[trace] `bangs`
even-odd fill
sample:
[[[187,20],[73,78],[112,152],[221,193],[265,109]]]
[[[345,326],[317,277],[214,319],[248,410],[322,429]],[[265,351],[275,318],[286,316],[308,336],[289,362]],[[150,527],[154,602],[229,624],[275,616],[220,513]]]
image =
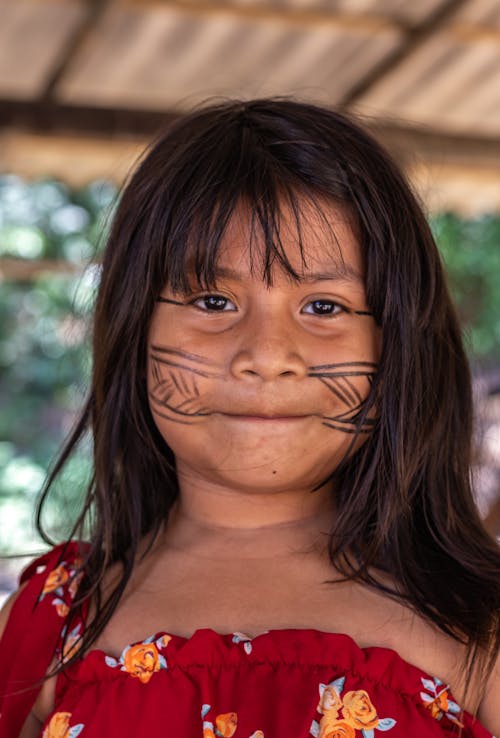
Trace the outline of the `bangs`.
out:
[[[205,134],[204,141],[192,140],[182,153],[182,167],[173,173],[163,197],[170,199],[170,215],[168,227],[157,242],[163,243],[161,258],[163,285],[185,296],[193,289],[193,279],[200,289],[216,287],[216,276],[221,249],[231,223],[237,218],[244,226],[252,275],[257,274],[268,286],[272,286],[276,267],[293,282],[300,282],[301,275],[289,260],[283,237],[286,229],[287,242],[293,241],[297,248],[302,268],[307,267],[302,226],[313,218],[315,229],[319,230],[323,240],[333,244],[331,259],[336,263],[343,262],[342,253],[334,231],[334,224],[327,206],[338,206],[343,215],[352,220],[351,209],[346,202],[319,188],[312,188],[307,178],[302,179],[285,166],[290,147],[296,148],[293,141],[276,140],[265,143],[249,125],[234,120],[232,128],[222,136]]]

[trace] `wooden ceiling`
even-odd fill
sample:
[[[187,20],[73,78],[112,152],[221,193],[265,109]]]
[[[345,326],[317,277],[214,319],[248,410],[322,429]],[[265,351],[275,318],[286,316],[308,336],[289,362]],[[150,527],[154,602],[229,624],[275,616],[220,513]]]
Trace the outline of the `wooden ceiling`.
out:
[[[165,120],[212,96],[247,97],[288,94],[362,115],[375,134],[401,159],[431,209],[453,208],[474,212],[500,209],[500,0],[253,0],[0,0],[0,168],[31,176],[50,173],[80,183],[96,175],[121,179],[150,136]]]

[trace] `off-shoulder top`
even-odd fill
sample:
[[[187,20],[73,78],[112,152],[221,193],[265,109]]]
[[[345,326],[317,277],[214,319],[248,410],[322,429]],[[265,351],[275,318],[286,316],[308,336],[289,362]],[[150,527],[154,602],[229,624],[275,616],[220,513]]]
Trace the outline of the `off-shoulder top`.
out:
[[[91,650],[57,676],[55,706],[42,728],[41,738],[276,738],[379,738],[383,732],[390,738],[440,738],[457,734],[464,738],[491,738],[491,733],[457,704],[447,684],[402,659],[395,651],[384,647],[360,648],[349,635],[309,629],[270,630],[252,638],[240,632],[220,634],[209,628],[198,629],[189,639],[167,632],[145,634],[144,640],[128,645],[118,659],[98,650]],[[44,675],[55,654],[61,659],[69,658],[84,627],[83,617],[65,634],[69,607],[78,587],[79,544],[72,542],[55,548],[32,563],[20,576],[25,585],[15,602],[0,644],[0,738],[17,738],[41,685],[34,683]]]

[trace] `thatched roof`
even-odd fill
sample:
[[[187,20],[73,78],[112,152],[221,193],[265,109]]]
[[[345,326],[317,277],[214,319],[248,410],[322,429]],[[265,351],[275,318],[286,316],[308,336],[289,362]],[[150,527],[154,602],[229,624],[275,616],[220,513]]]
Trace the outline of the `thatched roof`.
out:
[[[29,175],[52,173],[79,182],[100,174],[119,180],[161,121],[212,95],[250,97],[271,94],[289,94],[366,116],[375,133],[403,160],[431,209],[454,207],[467,212],[500,209],[500,0],[273,0],[35,0],[0,0],[0,167]]]

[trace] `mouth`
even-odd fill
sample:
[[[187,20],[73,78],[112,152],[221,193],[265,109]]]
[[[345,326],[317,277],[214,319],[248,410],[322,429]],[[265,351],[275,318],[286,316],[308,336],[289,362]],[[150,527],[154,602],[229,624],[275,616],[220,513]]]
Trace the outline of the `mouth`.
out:
[[[305,414],[299,415],[261,414],[260,415],[256,414],[248,415],[244,414],[222,413],[225,416],[229,418],[250,421],[270,422],[285,421],[299,421],[310,416]]]

